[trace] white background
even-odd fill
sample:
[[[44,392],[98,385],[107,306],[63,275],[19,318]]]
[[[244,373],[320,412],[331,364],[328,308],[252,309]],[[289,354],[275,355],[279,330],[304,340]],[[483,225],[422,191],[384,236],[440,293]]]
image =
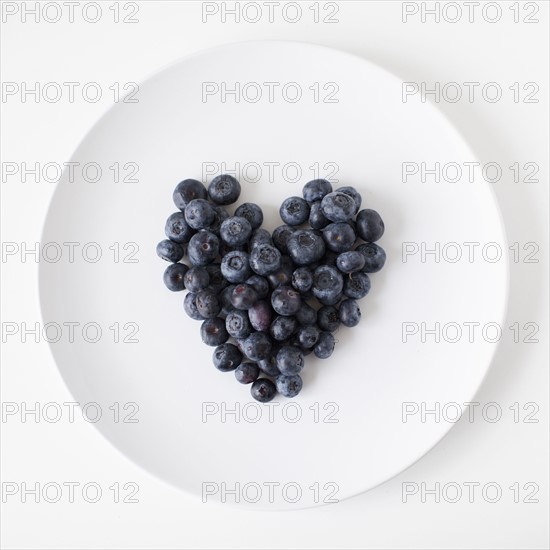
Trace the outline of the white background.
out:
[[[548,294],[547,289],[548,173],[548,2],[518,3],[521,22],[514,23],[513,3],[499,3],[503,14],[498,22],[489,23],[478,6],[470,23],[465,5],[459,22],[421,21],[420,12],[402,23],[402,2],[339,2],[336,24],[314,23],[311,2],[302,2],[302,16],[297,23],[287,23],[276,8],[274,23],[267,22],[267,8],[260,23],[236,22],[231,15],[224,24],[219,13],[203,23],[201,2],[140,2],[135,24],[113,23],[112,2],[101,2],[103,17],[95,24],[84,22],[76,6],[74,23],[68,22],[67,11],[57,23],[22,21],[21,12],[9,16],[3,3],[1,71],[3,82],[100,82],[105,93],[98,103],[62,100],[55,103],[2,95],[2,162],[65,162],[88,130],[112,103],[112,83],[139,82],[183,55],[226,42],[257,39],[289,39],[315,42],[358,54],[413,82],[481,82],[498,82],[504,91],[502,100],[490,104],[478,93],[474,101],[440,102],[439,106],[463,134],[481,162],[496,162],[504,167],[504,178],[494,186],[505,221],[509,243],[537,243],[539,263],[512,263],[508,323],[538,323],[538,343],[514,343],[509,333],[503,338],[491,370],[475,401],[498,403],[504,412],[501,420],[492,424],[477,413],[473,423],[464,417],[438,446],[406,472],[369,492],[336,505],[285,513],[246,512],[221,504],[204,504],[153,478],[113,449],[92,426],[77,416],[75,422],[35,423],[31,415],[23,424],[16,416],[2,420],[2,482],[99,482],[105,495],[94,505],[76,495],[75,502],[22,502],[20,495],[2,497],[2,548],[548,548]],[[2,402],[72,402],[45,342],[21,344],[21,337],[10,337],[2,346]],[[2,176],[2,241],[37,243],[55,184]],[[2,263],[2,321],[34,323],[40,320],[36,264],[30,255],[25,263],[13,256]],[[436,484],[472,482],[498,484],[504,489],[500,501],[489,504],[477,490],[473,503],[465,495],[456,504],[416,495],[403,502],[402,487],[404,482]],[[508,165],[535,161],[539,166],[538,183],[514,183]],[[514,103],[508,86],[534,81],[539,86],[538,103]],[[139,484],[138,503],[114,503],[110,489],[114,482]],[[511,404],[536,403],[538,423],[514,422]],[[515,503],[510,486],[537,483],[536,503]],[[405,3],[418,9],[434,7],[434,2]],[[539,23],[524,23],[535,6]],[[528,494],[521,488],[520,501]]]

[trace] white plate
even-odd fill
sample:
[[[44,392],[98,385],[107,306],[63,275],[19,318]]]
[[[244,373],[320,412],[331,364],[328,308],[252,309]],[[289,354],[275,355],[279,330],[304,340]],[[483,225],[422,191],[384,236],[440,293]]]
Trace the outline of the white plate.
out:
[[[238,487],[241,505],[263,508],[299,508],[364,492],[401,472],[434,446],[454,424],[444,420],[422,422],[419,414],[402,419],[403,403],[416,403],[420,407],[470,402],[488,370],[496,345],[481,337],[479,328],[472,343],[465,334],[454,344],[452,330],[437,344],[429,334],[424,344],[418,334],[402,341],[403,322],[426,323],[502,322],[507,292],[506,240],[493,193],[476,171],[474,183],[401,182],[402,162],[468,162],[476,159],[456,131],[435,107],[418,99],[402,102],[400,80],[364,59],[315,45],[286,42],[252,42],[222,46],[187,58],[145,81],[135,97],[139,103],[118,103],[94,126],[74,155],[72,162],[97,162],[104,170],[97,184],[84,181],[80,168],[71,184],[66,173],[57,188],[45,224],[43,242],[80,242],[74,261],[41,262],[40,291],[44,321],[98,323],[103,331],[98,343],[88,343],[78,334],[72,344],[65,338],[51,345],[57,365],[76,401],[100,403],[104,416],[94,425],[129,458],[171,484],[212,501],[235,503],[235,495],[221,491]],[[174,186],[183,178],[203,178],[203,168],[223,163],[247,165],[241,201],[257,201],[264,207],[267,228],[279,226],[278,205],[315,175],[310,167],[318,163],[323,177],[337,165],[339,185],[355,185],[363,195],[364,205],[377,209],[386,221],[386,232],[380,243],[389,255],[384,271],[372,276],[372,292],[362,301],[363,317],[359,327],[339,331],[336,352],[326,362],[307,357],[303,391],[290,407],[284,399],[262,407],[253,403],[248,388],[237,383],[232,373],[219,373],[211,364],[212,349],[200,343],[199,324],[187,318],[182,309],[183,294],[166,291],[161,278],[166,264],[155,256],[155,244],[163,238],[164,219],[175,210],[171,197]],[[402,262],[402,242],[448,243],[480,242],[473,261],[420,261],[418,254]],[[202,95],[204,82],[226,83],[228,89],[240,83],[250,101],[261,88],[263,97],[255,103],[234,96]],[[113,182],[115,162],[121,165],[121,178],[130,174],[126,162],[139,163],[138,183]],[[112,404],[138,403],[137,423],[121,422],[134,408],[129,406],[114,423]],[[90,241],[101,244],[103,255],[96,263],[83,260],[80,251]],[[481,257],[481,245],[496,242],[503,252],[502,260],[492,263]],[[115,343],[113,324],[120,323],[120,339],[130,335],[133,322],[139,324],[138,343]],[[297,82],[303,97],[294,104],[281,98],[283,86]],[[134,247],[122,248],[128,241],[139,244],[138,263],[124,263]],[[238,406],[241,412],[222,418],[222,409]],[[269,102],[267,82],[274,82],[274,102]],[[294,98],[296,84],[285,87],[286,98]],[[301,167],[301,176],[293,183],[294,174],[292,161]],[[266,163],[277,163],[271,183]],[[256,163],[263,167],[257,182],[255,170]],[[316,103],[313,94],[318,85],[321,99]],[[119,242],[120,259],[112,261]],[[453,417],[452,407],[446,409],[445,418]],[[203,418],[204,411],[221,410]],[[298,486],[302,494],[292,503]]]

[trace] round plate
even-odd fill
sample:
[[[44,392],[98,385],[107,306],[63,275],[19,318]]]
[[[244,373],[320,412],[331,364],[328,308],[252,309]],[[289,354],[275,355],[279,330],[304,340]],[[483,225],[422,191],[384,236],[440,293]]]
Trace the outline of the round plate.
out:
[[[407,468],[437,443],[452,426],[456,410],[472,399],[488,369],[496,346],[489,323],[502,323],[507,293],[507,249],[502,223],[492,192],[476,170],[453,183],[450,175],[436,183],[433,176],[403,175],[403,166],[472,162],[476,158],[452,126],[435,107],[416,96],[403,101],[401,80],[359,57],[315,45],[287,42],[251,42],[226,45],[184,59],[147,80],[131,98],[112,107],[91,130],[71,159],[78,164],[72,174],[67,171],[56,189],[44,228],[43,244],[58,242],[63,252],[59,260],[40,264],[40,293],[44,322],[78,322],[71,342],[66,335],[51,344],[56,363],[75,400],[82,404],[98,402],[103,415],[94,425],[126,456],[156,476],[207,501],[274,509],[306,507],[337,501],[376,486]],[[254,403],[247,387],[236,382],[233,373],[219,373],[212,365],[212,350],[201,342],[198,322],[188,319],[182,310],[183,293],[168,292],[161,279],[166,264],[155,255],[155,246],[164,236],[164,221],[175,209],[171,199],[174,186],[185,177],[210,181],[217,173],[236,171],[243,187],[240,202],[256,201],[264,208],[267,229],[281,224],[277,210],[284,197],[300,195],[303,184],[315,177],[329,177],[336,186],[354,185],[363,195],[363,205],[380,211],[387,228],[380,242],[389,256],[384,270],[372,276],[372,291],[361,303],[363,314],[359,327],[338,330],[335,353],[326,361],[307,356],[302,393],[294,400],[277,399],[267,406]],[[434,408],[441,409],[441,418],[421,413]],[[500,248],[502,259],[491,261]],[[97,165],[102,175],[95,183]],[[74,245],[74,259],[67,253]]]

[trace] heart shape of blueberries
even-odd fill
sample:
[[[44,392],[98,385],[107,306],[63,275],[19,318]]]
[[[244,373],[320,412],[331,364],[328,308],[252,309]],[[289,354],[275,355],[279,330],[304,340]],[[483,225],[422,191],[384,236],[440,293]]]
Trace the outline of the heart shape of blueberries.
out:
[[[242,203],[231,216],[225,207],[238,201],[241,193],[241,184],[231,175],[223,174],[214,178],[207,188],[197,179],[182,180],[174,189],[173,200],[179,211],[169,216],[165,226],[166,239],[157,244],[157,256],[171,263],[164,272],[164,283],[170,291],[188,290],[184,300],[184,310],[193,319],[202,321],[200,331],[203,342],[214,347],[213,363],[221,372],[234,371],[236,379],[243,384],[251,384],[251,395],[260,402],[272,401],[277,392],[287,397],[296,397],[302,388],[301,372],[305,356],[312,352],[319,358],[326,359],[332,354],[335,344],[334,332],[342,325],[352,327],[359,323],[361,314],[357,301],[368,294],[371,285],[369,274],[381,271],[386,259],[385,251],[376,243],[384,233],[384,222],[374,209],[361,209],[362,197],[356,189],[348,186],[333,190],[329,180],[317,179],[304,184],[302,197],[293,196],[284,200],[279,211],[283,224],[271,233],[262,227],[263,211],[256,203]],[[181,262],[185,257],[190,265]]]

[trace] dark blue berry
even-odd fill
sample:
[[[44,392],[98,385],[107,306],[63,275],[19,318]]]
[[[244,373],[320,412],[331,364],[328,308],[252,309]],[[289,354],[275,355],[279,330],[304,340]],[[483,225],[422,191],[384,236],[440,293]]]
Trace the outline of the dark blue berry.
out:
[[[247,253],[240,251],[230,251],[222,258],[221,267],[221,271],[226,280],[232,283],[242,283],[252,275],[252,271],[250,267],[249,256]]]
[[[221,226],[224,221],[230,216],[226,209],[222,206],[218,205],[212,205],[215,214],[214,221],[208,226],[208,230],[212,232],[218,236],[220,236]]]
[[[383,267],[386,261],[386,254],[383,248],[374,243],[366,243],[359,245],[356,249],[358,252],[362,253],[365,259],[365,264],[363,268],[363,272],[368,273],[374,273],[380,271]]]
[[[317,311],[312,307],[305,302],[303,302],[300,308],[295,315],[296,319],[300,325],[311,325],[317,322]]]
[[[222,222],[220,230],[220,238],[231,247],[240,247],[245,245],[248,241],[252,232],[251,226],[247,219],[233,215]]]
[[[258,331],[267,331],[270,327],[272,319],[272,310],[270,306],[266,301],[258,300],[248,310],[248,314],[250,322],[253,328]]]
[[[196,306],[198,311],[202,317],[207,318],[214,318],[220,313],[221,309],[221,305],[217,295],[211,291],[207,290],[201,290],[196,294],[195,301]]]
[[[242,354],[236,346],[228,343],[217,346],[213,354],[213,361],[216,368],[222,372],[226,372],[234,370],[241,364],[242,358]]]
[[[219,240],[213,233],[203,230],[195,234],[191,239],[188,246],[188,256],[190,261],[193,266],[205,266],[213,262],[219,254]]]
[[[326,218],[333,222],[344,222],[349,220],[357,213],[357,207],[354,199],[348,194],[341,192],[333,192],[328,194],[322,199],[321,210]]]
[[[220,294],[220,303],[222,308],[221,311],[221,315],[227,316],[232,312],[236,311],[231,302],[231,294],[236,285],[229,285],[223,289]],[[230,333],[231,337],[234,335]]]
[[[260,402],[264,403],[269,402],[275,397],[276,393],[276,388],[274,383],[270,380],[266,378],[260,378],[253,382],[251,388],[251,394],[254,399]]]
[[[360,238],[368,242],[374,242],[380,239],[384,233],[385,228],[383,220],[375,210],[369,209],[364,209],[359,212],[356,217],[357,233]]]
[[[285,286],[291,284],[293,269],[289,264],[283,263],[279,269],[272,273],[267,276],[267,278],[272,288],[276,288],[280,286]]]
[[[343,292],[346,297],[358,300],[366,296],[370,290],[371,284],[369,276],[365,273],[361,272],[357,272],[351,274],[345,278]]]
[[[298,348],[294,346],[282,346],[278,352],[276,357],[277,361],[277,365],[281,373],[287,375],[295,375],[300,373],[304,365],[304,359],[302,351]]]
[[[290,376],[284,375],[279,375],[276,379],[276,387],[278,392],[285,397],[292,398],[297,396],[301,390],[303,385],[302,379],[298,374]]]
[[[163,277],[164,282],[167,288],[172,291],[181,291],[185,289],[185,275],[188,269],[189,269],[187,265],[180,263],[175,263],[170,265],[165,269]]]
[[[201,338],[206,345],[213,346],[218,346],[226,342],[229,336],[225,327],[225,321],[218,317],[210,319],[206,319],[201,326]]]
[[[337,256],[336,265],[340,271],[347,274],[359,271],[363,268],[365,264],[365,260],[363,255],[359,252],[355,251],[346,251]]]
[[[215,262],[206,266],[206,269],[209,275],[209,284],[208,288],[213,292],[218,294],[230,284],[223,275],[220,263]]]
[[[270,232],[263,228],[259,228],[254,230],[249,241],[248,246],[250,252],[256,246],[260,244],[268,244],[272,245],[273,241]]]
[[[280,286],[273,290],[271,297],[271,304],[276,313],[280,315],[294,315],[300,308],[302,301],[299,293],[291,287],[285,286]]]
[[[318,310],[317,319],[317,323],[321,330],[331,332],[333,332],[337,330],[340,324],[339,311],[333,306],[323,306]]]
[[[233,310],[227,314],[225,322],[226,322],[226,329],[230,336],[237,339],[245,339],[252,333],[252,329],[247,312],[243,310]]]
[[[186,313],[191,319],[198,320],[204,320],[204,318],[198,311],[195,300],[196,296],[194,293],[188,292],[184,299],[183,306]]]
[[[195,232],[195,230],[190,227],[185,220],[184,213],[180,211],[170,215],[165,224],[165,234],[167,238],[174,242],[181,244],[188,243]]]
[[[309,223],[312,229],[318,230],[322,229],[327,226],[330,222],[324,215],[321,208],[321,201],[319,200],[312,204],[310,210]]]
[[[197,230],[207,228],[215,221],[216,215],[212,205],[207,200],[201,199],[193,199],[185,208],[185,220],[190,227]]]
[[[251,361],[261,361],[267,359],[270,355],[272,347],[272,343],[269,336],[263,332],[254,332],[241,343],[243,352]]]
[[[315,297],[325,305],[333,305],[343,289],[343,278],[340,272],[333,266],[320,266],[314,270],[312,291]]]
[[[247,310],[251,308],[256,302],[258,298],[257,294],[253,287],[246,284],[238,284],[233,290],[231,296],[231,302],[234,307],[239,310]]]
[[[313,275],[310,269],[306,267],[301,267],[296,269],[293,273],[292,278],[292,285],[295,289],[301,293],[305,293],[311,289],[313,282]]]
[[[336,223],[332,223],[325,227],[322,231],[323,238],[326,244],[327,248],[334,252],[339,253],[345,252],[351,250],[356,240],[356,235],[350,224],[345,222],[338,222]]]
[[[350,186],[340,187],[340,188],[336,189],[336,192],[340,192],[348,195],[354,200],[356,207],[356,211],[355,209],[354,216],[358,212],[361,206],[362,202],[362,198],[359,192],[353,187]]]
[[[205,267],[195,266],[190,268],[187,272],[185,276],[185,288],[191,292],[196,293],[207,288],[210,281],[210,277],[208,272]]]
[[[260,373],[260,370],[257,364],[252,362],[244,362],[237,367],[235,371],[235,376],[238,382],[245,384],[249,384],[255,381],[258,377]]]
[[[279,211],[280,217],[285,224],[292,226],[300,225],[304,223],[308,220],[310,212],[310,208],[306,200],[299,197],[289,197],[283,201]]]
[[[323,238],[318,234],[311,230],[298,230],[292,234],[288,240],[287,245],[290,256],[297,265],[306,265],[320,261],[325,253],[325,244]]]
[[[270,244],[259,244],[252,249],[250,255],[250,265],[253,271],[259,275],[266,276],[278,270],[281,266],[281,254],[279,250]]]
[[[213,179],[208,187],[208,195],[213,202],[217,204],[224,205],[232,204],[238,200],[241,192],[241,187],[239,182],[234,177],[227,174],[224,174],[217,176]]]
[[[313,348],[316,344],[318,340],[320,335],[320,331],[317,326],[313,325],[309,325],[307,326],[301,326],[298,330],[296,334],[297,340],[299,344],[302,348],[309,349]]]
[[[292,336],[297,328],[298,324],[296,318],[292,316],[277,316],[273,321],[270,327],[269,331],[271,335],[274,339],[278,341],[282,341],[286,340]]]
[[[256,274],[254,274],[245,281],[245,283],[253,287],[256,291],[259,299],[263,299],[267,297],[269,293],[270,288],[268,280],[266,278]]]
[[[346,299],[341,302],[339,309],[339,314],[341,323],[345,326],[349,327],[353,327],[357,325],[360,321],[361,315],[360,309],[356,301],[352,299]]]
[[[328,180],[322,179],[316,179],[306,183],[303,189],[303,196],[305,200],[309,203],[322,200],[326,195],[332,192],[332,186]]]
[[[184,254],[184,250],[181,245],[170,240],[167,239],[159,242],[156,248],[157,255],[162,259],[174,263],[178,262],[183,258]]]
[[[335,345],[335,341],[334,337],[331,332],[321,332],[318,340],[316,344],[313,349],[315,356],[321,359],[325,359],[331,356],[333,352]]]
[[[257,229],[262,225],[264,217],[262,210],[257,204],[253,203],[243,203],[237,208],[235,212],[235,216],[242,217],[246,219],[250,224],[253,230]]]
[[[288,248],[287,244],[290,237],[296,230],[294,227],[287,225],[281,225],[274,230],[272,236],[273,243],[282,254],[288,254]]]
[[[173,193],[173,199],[176,207],[183,211],[189,202],[195,199],[207,199],[207,191],[203,184],[200,181],[192,179],[186,179],[179,183],[176,187]]]
[[[269,356],[265,359],[261,360],[257,362],[258,366],[262,372],[268,376],[275,377],[281,374],[277,366],[276,355],[272,346],[272,350]]]

